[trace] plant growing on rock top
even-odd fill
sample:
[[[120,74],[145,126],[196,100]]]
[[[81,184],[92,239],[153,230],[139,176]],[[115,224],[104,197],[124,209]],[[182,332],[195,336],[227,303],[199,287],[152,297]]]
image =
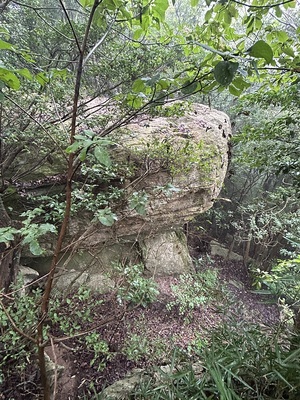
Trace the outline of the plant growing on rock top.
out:
[[[157,167],[157,166],[168,171],[172,177],[190,172],[195,167],[200,173],[204,180],[211,170],[211,160],[216,155],[217,151],[215,147],[207,144],[200,140],[197,144],[189,137],[189,133],[186,133],[187,138],[183,139],[176,137],[172,139],[167,138],[163,140],[159,137],[154,136],[154,140],[150,143],[146,144],[145,148],[141,150],[137,147],[134,151],[138,154],[146,154],[148,159]]]
[[[129,207],[131,210],[135,210],[138,214],[143,215],[147,214],[146,213],[146,208],[148,200],[148,196],[146,192],[142,191],[138,192],[133,192],[129,198],[128,200],[129,206]]]

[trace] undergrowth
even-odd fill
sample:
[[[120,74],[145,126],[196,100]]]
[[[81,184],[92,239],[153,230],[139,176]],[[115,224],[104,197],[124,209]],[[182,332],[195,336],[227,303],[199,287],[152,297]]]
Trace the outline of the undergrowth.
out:
[[[279,399],[296,400],[300,399],[300,348],[293,345],[294,341],[292,336],[287,336],[280,329],[273,332],[264,331],[259,325],[242,322],[230,321],[212,331],[209,343],[202,343],[193,355],[193,359],[199,361],[202,367],[202,373],[194,371],[192,362],[180,367],[173,358],[170,365],[170,372],[166,373],[159,368],[152,377],[141,382],[130,399],[149,399],[153,400],[172,399],[206,400],[210,399],[231,400],[247,399],[252,400],[275,400]]]
[[[184,349],[169,343],[169,348],[161,338],[150,339],[147,335],[146,322],[145,329],[130,330],[117,351],[128,361],[144,362],[148,365],[166,365],[165,369],[158,367],[146,374],[133,393],[130,399],[207,400],[236,400],[240,399],[255,400],[298,400],[300,396],[300,345],[299,332],[289,331],[286,325],[282,324],[272,329],[257,324],[244,321],[240,322],[225,313],[223,323],[203,335],[199,333]],[[25,294],[20,282],[5,296],[1,294],[0,321],[0,385],[4,398],[13,398],[12,388],[7,386],[5,381],[14,377],[13,381],[22,385],[29,373],[38,373],[32,370],[34,353],[32,343],[17,332],[11,325],[10,317],[20,330],[34,337],[34,330],[38,320],[37,315],[38,303],[41,293],[40,288]],[[79,333],[75,343],[76,351],[82,351],[89,354],[90,366],[100,375],[107,362],[117,354],[103,338],[100,331],[93,330],[93,323],[96,315],[104,301],[101,296],[95,296],[86,288],[82,287],[66,297],[57,297],[50,301],[49,323],[45,325],[45,338],[51,334],[57,337],[74,337]],[[217,297],[222,291],[216,271],[211,268],[189,275],[183,275],[173,287],[173,299],[167,305],[169,312],[179,311],[185,318],[187,324],[195,309],[217,301],[224,301],[223,308],[226,308],[225,297]],[[142,265],[119,267],[118,272],[123,279],[116,288],[116,304],[122,304],[130,311],[130,306],[143,308],[148,307],[157,300],[158,288],[154,280],[144,278]],[[86,399],[103,399],[103,393],[98,394],[91,383]],[[29,392],[32,399],[38,397],[38,388]],[[79,334],[88,328],[84,335]]]

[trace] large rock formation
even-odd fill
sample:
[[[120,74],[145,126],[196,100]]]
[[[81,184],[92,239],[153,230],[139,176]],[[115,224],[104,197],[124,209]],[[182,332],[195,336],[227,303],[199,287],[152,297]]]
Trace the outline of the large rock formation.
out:
[[[180,227],[186,222],[210,208],[220,191],[227,170],[228,137],[231,133],[229,119],[227,115],[219,111],[213,110],[206,106],[196,104],[188,107],[183,116],[146,118],[127,125],[126,130],[119,131],[113,136],[117,144],[111,155],[122,167],[122,171],[129,171],[125,177],[122,184],[125,190],[125,201],[118,213],[118,219],[112,228],[98,226],[96,234],[89,238],[90,243],[95,243],[130,235],[151,234]],[[131,198],[140,194],[141,202],[143,193],[146,199],[144,216],[128,206]],[[77,230],[73,223],[73,229]]]
[[[203,105],[195,104],[190,106],[180,105],[180,115],[161,117],[146,117],[140,118],[114,133],[113,139],[116,144],[111,148],[111,156],[120,167],[120,173],[109,185],[115,184],[124,194],[113,210],[118,219],[111,227],[96,223],[92,224],[87,216],[79,216],[70,221],[69,238],[74,244],[71,253],[66,256],[61,264],[61,271],[73,269],[78,270],[89,270],[89,273],[98,274],[109,266],[112,261],[124,263],[129,262],[143,262],[150,274],[169,274],[190,271],[192,263],[188,254],[184,236],[176,233],[187,222],[210,208],[220,192],[226,172],[228,159],[228,138],[231,132],[229,119],[226,114]],[[106,191],[105,187],[100,187],[101,192]]]

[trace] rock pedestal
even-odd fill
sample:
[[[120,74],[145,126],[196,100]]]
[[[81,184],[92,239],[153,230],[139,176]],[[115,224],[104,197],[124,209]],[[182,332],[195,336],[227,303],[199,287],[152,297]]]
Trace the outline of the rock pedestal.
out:
[[[153,275],[176,274],[185,273],[191,270],[192,266],[185,240],[179,232],[184,224],[210,208],[220,192],[226,172],[228,160],[228,139],[231,132],[229,118],[224,113],[199,104],[189,105],[182,104],[179,115],[169,117],[142,117],[114,133],[112,139],[115,143],[110,150],[111,157],[119,167],[116,178],[104,186],[99,185],[99,192],[103,193],[110,186],[114,185],[123,192],[122,198],[112,209],[117,218],[116,222],[111,226],[105,226],[100,223],[92,223],[88,216],[81,215],[71,220],[69,230],[69,242],[73,244],[70,251],[61,263],[61,273],[72,269],[93,274],[101,274],[109,269],[112,261],[120,263],[132,263],[143,262],[147,272]]]

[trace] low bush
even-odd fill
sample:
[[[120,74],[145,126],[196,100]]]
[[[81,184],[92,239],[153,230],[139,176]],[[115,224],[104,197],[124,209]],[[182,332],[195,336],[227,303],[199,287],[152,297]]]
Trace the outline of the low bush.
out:
[[[157,283],[153,279],[144,277],[143,274],[144,268],[143,264],[128,265],[124,267],[119,264],[114,267],[120,277],[120,281],[118,289],[118,301],[121,303],[127,302],[130,305],[140,305],[146,307],[157,299],[159,292]]]
[[[216,289],[218,286],[218,277],[217,270],[211,269],[207,269],[207,270],[193,274],[185,274],[180,276],[178,284],[171,285],[174,299],[169,302],[166,307],[169,311],[178,308],[179,314],[184,316],[187,322],[192,318],[192,314],[195,309],[210,302],[215,297]]]
[[[33,289],[29,292],[25,292],[22,280],[20,278],[15,284],[11,286],[8,294],[0,293],[0,400],[2,392],[7,399],[13,398],[15,388],[12,384],[13,381],[20,389],[20,396],[30,393],[32,399],[41,390],[36,382],[38,374],[36,352],[36,331],[39,318],[39,307],[42,291],[41,289]],[[92,330],[83,334],[85,328],[93,322],[93,312],[103,301],[91,295],[90,289],[80,286],[77,291],[70,293],[66,299],[62,295],[51,298],[49,306],[49,317],[44,326],[44,334],[45,342],[50,341],[50,334],[54,331],[60,337],[71,338],[77,336],[77,347],[84,347],[91,355],[91,365],[96,366],[99,370],[103,368],[109,355],[108,343],[101,339],[101,335]]]

